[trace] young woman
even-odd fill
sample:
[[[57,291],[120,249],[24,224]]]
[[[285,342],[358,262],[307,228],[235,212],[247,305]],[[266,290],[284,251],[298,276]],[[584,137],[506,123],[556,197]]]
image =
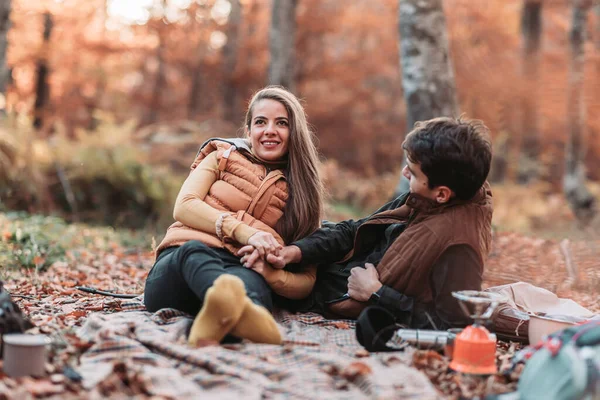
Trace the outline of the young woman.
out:
[[[202,146],[178,195],[174,210],[175,223],[171,225],[156,252],[156,261],[146,281],[144,302],[150,312],[166,307],[178,309],[196,316],[188,338],[190,344],[194,345],[200,340],[221,340],[228,334],[262,343],[281,343],[281,335],[270,312],[272,306],[271,291],[288,298],[304,298],[311,292],[316,276],[314,267],[295,273],[267,267],[251,269],[242,266],[237,251],[244,246],[252,246],[263,259],[270,254],[277,255],[282,246],[309,235],[319,227],[322,211],[322,186],[318,170],[318,156],[303,108],[294,95],[280,87],[269,86],[254,94],[247,110],[244,127],[245,139],[211,139]]]

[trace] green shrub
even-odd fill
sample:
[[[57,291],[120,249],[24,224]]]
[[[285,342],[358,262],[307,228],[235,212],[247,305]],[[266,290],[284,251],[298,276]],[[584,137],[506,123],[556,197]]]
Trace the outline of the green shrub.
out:
[[[19,267],[32,268],[39,270],[45,270],[56,261],[65,259],[66,251],[58,238],[65,240],[64,234],[66,229],[65,221],[55,217],[36,216],[28,217],[23,213],[11,213],[6,216],[5,226],[0,243],[0,267],[11,268]]]
[[[173,173],[168,165],[153,165],[148,149],[135,140],[136,123],[132,121],[117,124],[111,116],[98,113],[99,124],[94,131],[78,130],[75,138],[68,137],[57,125],[57,132],[48,140],[36,140],[34,132],[26,121],[17,122],[16,118],[3,121],[0,129],[0,152],[10,148],[10,157],[0,157],[0,166],[5,173],[0,175],[0,203],[7,209],[49,214],[58,213],[70,221],[77,221],[132,228],[163,228],[171,221],[173,203],[184,177]],[[4,140],[8,145],[2,145],[4,138],[13,138]]]

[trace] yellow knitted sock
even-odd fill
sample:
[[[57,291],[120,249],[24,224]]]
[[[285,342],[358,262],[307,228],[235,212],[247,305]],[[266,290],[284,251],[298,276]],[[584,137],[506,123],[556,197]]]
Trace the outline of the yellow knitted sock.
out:
[[[188,343],[194,347],[199,340],[213,340],[220,342],[223,338],[238,322],[245,308],[245,303],[246,293],[244,284],[240,278],[232,275],[223,275],[216,279],[211,288],[207,290],[202,308],[195,318],[188,337]]]
[[[244,303],[245,307],[241,317],[230,333],[235,336],[247,339],[255,343],[282,344],[282,339],[281,334],[277,325],[273,317],[269,311],[263,307],[253,303],[247,296]]]

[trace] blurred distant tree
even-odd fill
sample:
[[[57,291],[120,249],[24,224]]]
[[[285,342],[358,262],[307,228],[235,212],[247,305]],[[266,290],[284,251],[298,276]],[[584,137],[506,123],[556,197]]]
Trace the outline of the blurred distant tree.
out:
[[[196,51],[195,61],[196,59],[196,66],[193,72],[189,95],[188,110],[188,118],[193,119],[200,113],[202,104],[202,97],[204,93],[202,92],[203,80],[204,53],[205,49],[205,44],[201,42]]]
[[[585,151],[584,136],[586,119],[583,92],[584,67],[585,59],[584,45],[586,37],[586,30],[587,14],[591,4],[590,0],[572,0],[572,20],[569,34],[570,52],[569,86],[567,104],[567,112],[569,132],[565,158],[566,163],[563,181],[563,188],[566,198],[575,214],[580,221],[589,221],[595,210],[595,199],[585,185],[585,168],[583,164]]]
[[[37,63],[36,74],[36,94],[34,106],[34,120],[33,124],[36,129],[43,127],[43,119],[45,111],[50,99],[50,90],[48,82],[49,69],[48,60],[48,53],[50,38],[53,27],[53,18],[50,13],[46,12],[44,16],[43,47],[42,54]]]
[[[151,103],[145,114],[143,121],[143,124],[151,124],[156,122],[161,108],[161,99],[163,95],[166,84],[166,75],[165,54],[165,46],[166,36],[168,32],[168,26],[166,22],[164,13],[166,12],[167,4],[167,0],[162,0],[162,5],[163,15],[159,20],[151,21],[149,23],[153,25],[157,40],[156,52],[154,57],[156,61],[156,73],[151,98]]]
[[[542,24],[542,0],[524,0],[521,13],[522,57],[522,71],[523,83],[521,97],[521,124],[522,134],[521,155],[517,170],[517,178],[519,182],[526,183],[539,175],[539,129],[537,104],[538,88],[538,78]]]
[[[7,56],[14,81],[6,89],[8,108],[18,113],[30,113],[37,94],[37,61],[48,56],[50,99],[45,110],[44,128],[58,121],[73,138],[78,128],[92,128],[114,117],[117,124],[132,119],[141,121],[155,113],[163,124],[178,124],[188,118],[192,92],[197,94],[192,120],[199,121],[225,119],[223,86],[228,75],[223,45],[235,13],[233,8],[228,18],[224,0],[169,1],[170,11],[164,20],[160,15],[161,0],[152,0],[148,22],[122,26],[118,15],[108,14],[107,29],[103,29],[105,0],[11,0],[11,23]],[[305,99],[311,123],[318,128],[319,144],[323,155],[366,176],[378,176],[398,169],[402,155],[400,142],[407,123],[399,65],[400,45],[398,34],[399,0],[301,0],[296,2],[295,86]],[[474,0],[442,0],[444,8],[456,87],[460,88],[461,110],[469,111],[467,115],[483,119],[493,132],[496,162],[505,153],[506,176],[516,178],[518,162],[515,145],[527,140],[523,132],[521,91],[524,86],[524,38],[518,26],[524,0],[488,1],[481,7],[473,7]],[[543,1],[543,42],[540,49],[537,94],[537,123],[544,136],[538,140],[543,168],[555,190],[562,190],[567,120],[567,76],[570,59],[567,54],[571,1]],[[233,80],[237,104],[226,109],[241,113],[243,100],[269,81],[269,35],[273,0],[239,0],[242,9]],[[600,180],[600,102],[593,100],[599,84],[597,70],[591,69],[583,84],[587,98],[585,127],[587,180]],[[42,45],[43,14],[50,11],[54,24],[48,53]],[[161,38],[163,73],[159,75],[157,53],[158,29],[162,29]],[[430,72],[434,60],[417,72],[417,77]],[[408,123],[441,114],[434,111],[429,115],[411,118]],[[162,90],[156,90],[157,76],[163,76]],[[234,127],[226,123],[219,131],[233,132]],[[199,89],[191,90],[196,76]],[[407,92],[408,106],[414,103]],[[185,11],[180,5],[190,3]],[[503,172],[495,165],[492,171]]]
[[[228,25],[226,31],[227,41],[223,49],[224,66],[223,93],[224,106],[223,108],[225,121],[237,122],[238,110],[236,99],[236,89],[234,76],[238,55],[238,40],[242,16],[240,0],[230,0],[231,8],[228,20]]]
[[[596,50],[600,50],[600,23],[596,23],[596,27],[595,46]],[[594,10],[595,16],[596,21],[600,21],[600,1],[596,0],[594,6]]]
[[[218,91],[218,87],[212,88],[206,76],[210,74],[207,63],[207,55],[209,43],[211,21],[210,12],[214,5],[213,2],[204,1],[196,3],[188,11],[195,21],[190,26],[186,36],[197,35],[197,40],[188,42],[178,50],[171,44],[167,47],[170,53],[175,54],[187,51],[191,45],[195,47],[189,56],[184,57],[188,62],[186,69],[191,77],[191,83],[189,86],[189,91],[187,107],[187,115],[188,119],[195,120],[199,119],[203,112],[207,111],[207,105],[213,102],[209,97],[210,91]],[[169,28],[176,29],[176,25],[174,24]]]
[[[292,91],[296,88],[294,80],[296,18],[296,12],[297,0],[273,0],[271,20],[271,26],[269,36],[270,59],[268,79],[270,84],[282,85]]]
[[[6,52],[8,45],[8,39],[7,35],[10,27],[10,22],[11,0],[0,0],[0,94],[4,95],[6,88],[6,86],[9,80],[10,71],[6,63]]]
[[[443,116],[458,117],[459,109],[446,29],[446,22],[442,5],[442,0],[399,0],[400,63],[402,68],[402,83],[407,110],[406,117],[408,131],[413,129],[415,122]],[[407,190],[408,185],[405,179],[401,176],[395,195]]]

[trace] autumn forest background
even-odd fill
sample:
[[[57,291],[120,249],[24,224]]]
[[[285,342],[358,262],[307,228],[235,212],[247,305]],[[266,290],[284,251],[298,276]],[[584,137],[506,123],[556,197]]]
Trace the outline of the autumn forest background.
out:
[[[600,102],[596,94],[600,87],[600,12],[592,1],[482,0],[375,1],[303,0],[277,1],[260,0],[3,0],[0,53],[5,49],[1,87],[4,115],[0,132],[0,208],[59,215],[70,220],[163,231],[171,220],[172,203],[199,145],[210,136],[237,136],[250,94],[269,83],[284,84],[303,99],[324,160],[323,171],[329,193],[328,218],[338,219],[370,212],[393,195],[400,177],[403,137],[414,121],[448,113],[481,119],[491,128],[496,153],[490,178],[496,191],[496,228],[554,236],[590,234],[600,189]],[[411,85],[434,88],[425,93],[409,92]]]
[[[15,381],[0,372],[0,398],[83,395],[84,389],[69,372],[86,350],[74,333],[92,314],[122,311],[120,302],[76,289],[79,285],[136,296],[143,292],[145,279],[154,261],[153,249],[173,219],[173,203],[201,143],[211,137],[239,137],[247,103],[254,92],[268,84],[284,85],[303,99],[322,157],[322,174],[327,192],[326,219],[339,220],[368,215],[402,189],[403,137],[417,121],[444,115],[482,119],[490,129],[495,150],[490,180],[494,195],[493,244],[483,272],[483,288],[522,281],[537,285],[600,313],[600,216],[600,18],[600,0],[0,0],[0,281],[35,326],[34,330],[71,344],[52,353],[50,377]],[[501,342],[498,349],[500,373],[472,384],[448,372],[447,363],[412,364],[422,370],[445,398],[470,398],[515,390],[519,373],[505,375],[517,345]],[[125,375],[119,366],[94,389],[103,397],[151,394],[131,365]]]

